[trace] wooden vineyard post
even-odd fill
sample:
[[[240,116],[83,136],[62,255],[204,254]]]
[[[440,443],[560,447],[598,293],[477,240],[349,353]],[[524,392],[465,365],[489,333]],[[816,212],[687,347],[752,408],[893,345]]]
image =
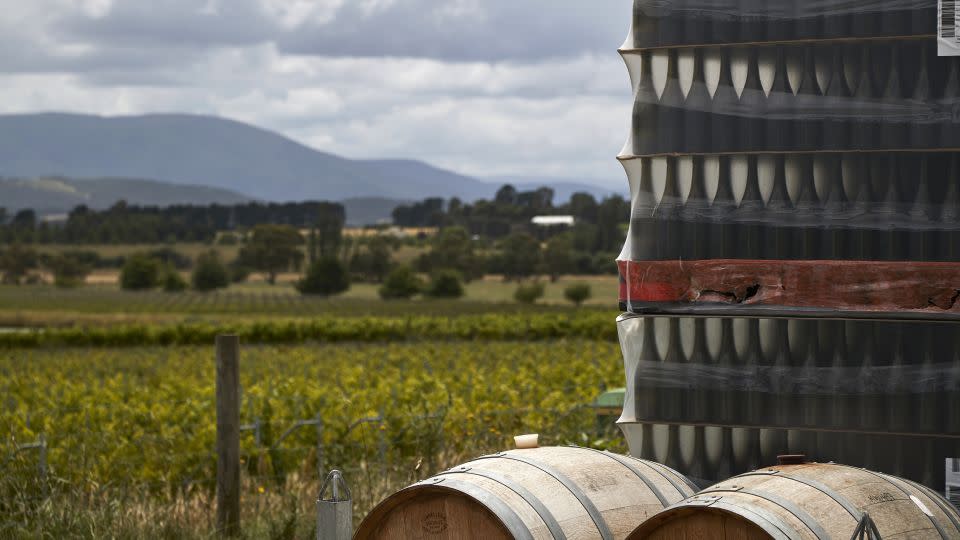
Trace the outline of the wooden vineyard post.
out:
[[[239,365],[239,337],[235,335],[221,335],[216,337],[216,398],[217,420],[217,531],[222,536],[238,536],[240,531],[240,485],[239,414],[240,402]]]

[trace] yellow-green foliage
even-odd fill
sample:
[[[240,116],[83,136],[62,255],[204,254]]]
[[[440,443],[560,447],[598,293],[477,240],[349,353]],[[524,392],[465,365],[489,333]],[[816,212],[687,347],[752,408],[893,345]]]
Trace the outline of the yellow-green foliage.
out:
[[[24,348],[42,346],[85,346],[108,347],[155,345],[199,345],[213,343],[216,334],[235,333],[242,335],[248,343],[269,344],[289,344],[309,342],[388,342],[437,339],[534,340],[569,338],[616,339],[614,315],[604,311],[563,313],[464,315],[460,316],[352,317],[348,318],[327,316],[309,319],[251,319],[228,324],[186,323],[170,326],[140,324],[91,327],[51,328],[38,331],[0,333],[0,347]]]
[[[583,442],[596,424],[591,410],[574,408],[590,402],[605,385],[622,385],[622,368],[615,340],[558,340],[535,342],[466,341],[300,346],[245,346],[241,358],[242,423],[263,422],[262,445],[256,446],[252,432],[244,432],[242,442],[246,471],[269,489],[271,481],[280,486],[288,474],[316,475],[316,429],[301,428],[271,451],[267,450],[294,421],[320,416],[323,421],[324,468],[340,467],[353,477],[381,465],[380,445],[387,463],[422,463],[421,468],[409,467],[407,476],[390,481],[405,483],[426,476],[431,469],[508,446],[511,435],[531,431],[542,432],[545,443]],[[114,349],[19,349],[0,351],[0,434],[5,442],[0,451],[2,461],[15,443],[33,442],[42,432],[48,441],[52,484],[94,494],[113,488],[145,490],[157,496],[173,495],[185,486],[211,489],[215,471],[214,355],[212,347],[179,346]],[[7,476],[35,475],[35,455],[22,454],[8,463]],[[351,426],[357,419],[382,415],[385,422]]]

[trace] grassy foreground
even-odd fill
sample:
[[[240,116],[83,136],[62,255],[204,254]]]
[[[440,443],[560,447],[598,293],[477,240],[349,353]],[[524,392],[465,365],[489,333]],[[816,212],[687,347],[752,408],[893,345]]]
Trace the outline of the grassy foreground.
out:
[[[243,349],[241,365],[243,439],[245,535],[250,538],[308,538],[313,534],[319,469],[342,468],[353,489],[358,520],[382,497],[434,472],[508,445],[512,434],[540,431],[545,444],[575,443],[618,448],[619,438],[607,438],[587,404],[606,386],[622,386],[622,364],[615,339],[553,339],[530,343],[498,341],[422,341],[417,343],[329,344],[310,347],[247,346]],[[20,349],[0,350],[0,430],[5,471],[0,481],[0,537],[206,538],[212,535],[215,420],[213,351],[211,347],[175,347]],[[42,433],[49,445],[46,474],[38,472],[38,454],[31,450],[17,451],[17,446],[38,440]],[[292,429],[298,420],[319,419],[323,424]]]
[[[0,287],[0,538],[214,538],[214,335],[238,332],[243,340],[242,369],[243,531],[246,538],[315,538],[315,506],[321,469],[343,468],[355,496],[356,523],[379,499],[436,471],[509,446],[512,434],[540,431],[544,444],[577,444],[624,449],[608,418],[599,421],[588,405],[605,386],[622,386],[622,364],[616,341],[616,278],[584,277],[547,284],[545,298],[531,307],[512,300],[516,284],[490,279],[469,283],[465,299],[382,302],[374,285],[356,285],[346,295],[332,299],[300,297],[287,281],[273,287],[256,281],[214,293],[123,292],[109,281],[68,291],[46,286]],[[563,288],[573,282],[589,282],[594,290],[590,305],[577,309],[563,299]],[[32,445],[42,438],[48,443],[45,463]]]

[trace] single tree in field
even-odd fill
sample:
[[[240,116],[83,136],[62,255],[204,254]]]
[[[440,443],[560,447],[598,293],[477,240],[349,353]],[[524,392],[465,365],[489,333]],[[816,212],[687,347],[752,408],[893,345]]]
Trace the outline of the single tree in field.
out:
[[[592,293],[590,285],[585,283],[575,283],[566,287],[564,291],[565,298],[576,305],[578,307],[584,302],[590,298]]]
[[[177,269],[172,265],[167,265],[162,269],[161,286],[164,292],[173,293],[177,293],[185,291],[189,285]]]
[[[230,282],[230,278],[228,269],[221,260],[217,251],[212,251],[202,254],[198,257],[191,276],[191,283],[194,290],[205,292],[228,287]]]
[[[514,299],[518,302],[524,304],[534,304],[539,299],[543,297],[545,292],[545,286],[539,282],[532,282],[534,283],[522,284],[515,290]]]
[[[619,196],[611,196],[601,202],[598,209],[598,243],[596,251],[616,251],[622,246],[625,239],[625,231],[622,225],[629,222],[630,208],[630,203]]]
[[[153,258],[141,253],[142,254],[134,254],[127,258],[121,271],[120,280],[121,288],[134,291],[151,289],[156,287],[160,284],[161,270],[161,263]]]
[[[549,240],[543,253],[543,273],[548,274],[552,282],[556,282],[560,276],[570,274],[575,271],[575,255],[573,249],[572,235],[568,232],[566,232],[553,237]]]
[[[518,192],[516,188],[510,184],[506,184],[497,191],[494,200],[497,204],[504,205],[515,205],[518,201]]]
[[[409,299],[423,291],[423,283],[411,267],[404,265],[400,265],[390,272],[379,290],[379,294],[381,298],[386,300],[397,299]]]
[[[300,294],[329,296],[339,294],[348,290],[350,286],[349,275],[345,266],[335,257],[327,256],[320,258],[309,266],[305,276],[297,282],[296,287]]]
[[[503,262],[503,271],[506,279],[521,279],[533,276],[539,266],[541,253],[540,243],[536,238],[524,233],[515,233],[504,239],[500,246]]]
[[[238,257],[228,265],[230,279],[232,283],[244,283],[249,277],[251,270],[248,266],[246,266],[244,261]]]
[[[589,223],[594,223],[597,221],[598,205],[594,196],[588,193],[578,192],[571,195],[568,205],[569,212],[579,221],[585,221]]]
[[[381,283],[386,277],[394,265],[389,242],[384,236],[375,236],[368,241],[367,248],[370,259],[370,263],[368,269],[372,278]]]
[[[2,274],[2,282],[8,284],[19,285],[23,279],[29,272],[37,267],[38,257],[36,251],[31,248],[18,244],[14,244],[0,254],[0,274]]]
[[[54,277],[54,283],[57,287],[66,288],[78,287],[84,283],[86,278],[91,271],[91,267],[79,257],[69,253],[64,253],[53,256],[47,263],[47,265]]]
[[[464,294],[464,289],[461,276],[456,270],[446,269],[434,273],[431,277],[431,280],[425,292],[425,295],[436,298],[461,298]]]
[[[431,251],[423,256],[418,263],[420,272],[432,273],[447,269],[455,270],[460,273],[461,277],[468,281],[482,277],[484,273],[481,262],[474,252],[473,240],[467,230],[461,227],[456,226],[443,229],[432,242]]]
[[[343,242],[343,229],[345,221],[345,214],[342,205],[336,204],[326,204],[318,214],[314,230],[316,235],[314,239],[315,260],[325,257],[337,256]]]
[[[24,242],[28,243],[34,241],[38,222],[35,210],[29,209],[22,209],[14,215],[8,226],[13,237],[13,242]]]
[[[299,247],[305,242],[298,230],[293,227],[285,225],[258,225],[252,229],[246,244],[240,251],[239,257],[244,266],[265,273],[270,284],[274,284],[278,273],[299,265],[304,256]]]
[[[362,280],[378,283],[383,281],[394,265],[392,258],[391,247],[388,239],[382,236],[374,236],[365,241],[362,250],[358,246],[353,251],[349,265],[351,273]]]

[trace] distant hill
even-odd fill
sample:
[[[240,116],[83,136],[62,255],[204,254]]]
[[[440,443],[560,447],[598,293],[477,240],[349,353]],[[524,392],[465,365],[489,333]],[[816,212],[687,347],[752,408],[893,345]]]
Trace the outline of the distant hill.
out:
[[[158,181],[120,178],[73,179],[50,177],[26,179],[0,179],[0,207],[4,207],[9,211],[30,208],[43,214],[64,213],[81,204],[94,209],[108,208],[121,199],[130,204],[164,206],[179,204],[193,204],[204,205],[216,203],[231,204],[246,202],[251,198],[233,191],[202,186],[178,185]]]
[[[564,203],[573,192],[585,191],[600,199],[615,192],[626,196],[626,186],[620,191],[569,179],[511,176],[478,179],[435,167],[420,161],[398,159],[354,160],[316,150],[273,132],[239,122],[216,117],[172,114],[122,117],[106,117],[56,113],[0,115],[0,178],[43,179],[6,181],[0,187],[0,205],[10,209],[28,207],[49,211],[65,211],[80,203],[97,208],[107,207],[122,198],[133,204],[219,203],[228,204],[252,199],[275,201],[329,200],[345,202],[350,225],[371,224],[388,218],[396,205],[431,197],[456,198],[469,202],[482,198],[492,198],[498,188],[508,182],[525,191],[546,185],[556,190],[555,203]],[[65,180],[85,177],[97,180]]]
[[[180,204],[194,204],[198,205],[243,203],[256,199],[230,190],[202,186],[182,185],[159,181],[121,178],[73,179],[58,177],[25,179],[0,178],[0,206],[12,212],[29,207],[45,215],[67,213],[80,203],[94,209],[106,209],[122,199],[133,205],[166,206]],[[371,225],[391,221],[394,207],[411,203],[415,200],[394,199],[378,197],[357,197],[340,201],[345,207],[348,226]],[[532,183],[528,177],[504,177],[485,184],[486,191],[482,196],[490,199],[504,183],[510,183],[522,190],[531,190],[543,186],[549,186],[556,190],[555,202],[562,205],[573,192],[587,192],[600,199],[614,192],[593,186],[553,181],[546,177]]]
[[[0,177],[29,178],[57,176],[71,178],[144,178],[186,185],[200,185],[230,190],[268,201],[315,200],[340,200],[363,197],[415,200],[433,196],[448,198],[454,196],[469,200],[488,196],[494,188],[478,180],[413,160],[352,160],[315,150],[276,133],[238,122],[215,117],[183,115],[156,115],[121,117],[106,117],[52,113],[0,116]]]

